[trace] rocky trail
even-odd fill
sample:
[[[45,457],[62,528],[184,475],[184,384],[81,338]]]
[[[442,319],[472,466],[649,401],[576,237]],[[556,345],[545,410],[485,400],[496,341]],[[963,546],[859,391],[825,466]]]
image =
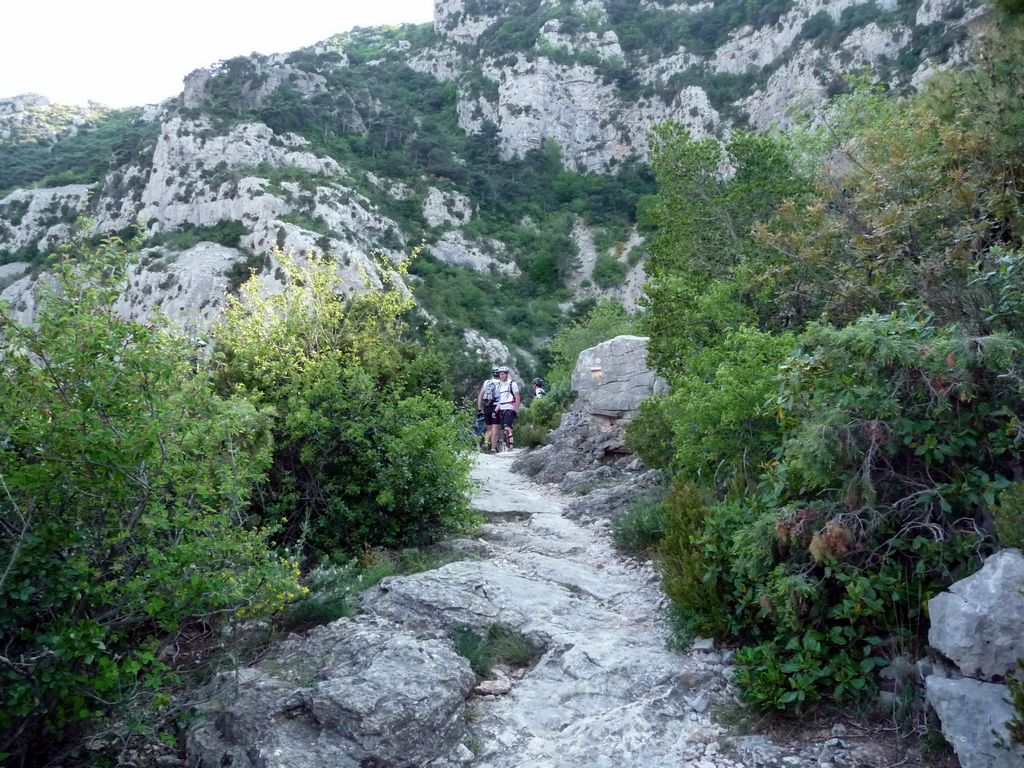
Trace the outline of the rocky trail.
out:
[[[480,751],[475,765],[501,767],[511,766],[738,766],[718,755],[720,730],[708,716],[709,697],[723,684],[721,657],[712,652],[682,656],[670,650],[663,615],[664,599],[650,564],[624,559],[613,552],[604,527],[584,527],[561,516],[565,497],[510,471],[511,457],[482,455],[473,473],[480,486],[473,505],[491,520],[479,533],[488,545],[487,560],[462,566],[470,573],[488,576],[482,588],[499,610],[500,618],[542,645],[542,656],[504,695],[482,697],[475,703],[476,717],[470,728]]]
[[[878,735],[837,725],[783,746],[764,736],[735,733],[711,717],[718,707],[731,704],[729,654],[703,641],[684,654],[671,650],[658,577],[649,563],[621,557],[610,546],[606,523],[582,525],[561,514],[571,498],[511,471],[515,453],[479,456],[472,474],[477,487],[472,505],[488,519],[475,537],[450,543],[465,558],[428,572],[387,578],[362,596],[364,613],[289,638],[271,657],[221,683],[233,699],[189,731],[189,766],[387,768],[478,766],[482,768],[806,768],[914,766],[918,763],[879,744]],[[500,666],[480,680],[454,648],[452,637],[468,628],[483,636],[496,624],[529,637],[538,651],[527,666]]]

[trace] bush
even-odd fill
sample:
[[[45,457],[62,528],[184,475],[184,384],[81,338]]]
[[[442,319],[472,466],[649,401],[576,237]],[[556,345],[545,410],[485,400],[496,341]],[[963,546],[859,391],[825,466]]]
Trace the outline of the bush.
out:
[[[1003,490],[992,510],[995,521],[995,531],[996,537],[1001,546],[1005,548],[1015,547],[1024,551],[1024,483],[1017,482]]]
[[[600,254],[597,258],[592,271],[593,282],[602,289],[609,289],[623,284],[629,271],[628,265],[609,254]]]
[[[733,561],[732,536],[745,520],[745,510],[736,504],[709,504],[707,495],[691,484],[676,480],[662,507],[664,534],[656,554],[664,590],[672,601],[678,625],[684,634],[704,634],[719,636],[735,633],[738,627],[730,604],[736,599],[732,579]]]
[[[397,288],[378,289],[346,300],[340,293],[332,261],[314,259],[301,268],[279,253],[287,275],[285,291],[265,297],[254,280],[243,286],[240,298],[230,297],[222,325],[216,331],[221,362],[221,386],[227,391],[241,387],[258,402],[276,410],[274,457],[268,486],[253,510],[262,521],[284,521],[279,540],[320,556],[340,550],[356,553],[373,546],[400,547],[429,543],[445,533],[468,524],[468,446],[461,418],[438,389],[448,376],[438,356],[429,346],[412,341],[404,318],[413,305]]]
[[[265,545],[265,532],[243,526],[251,492],[270,462],[269,416],[241,398],[216,396],[207,375],[196,371],[194,351],[155,323],[144,325],[119,318],[111,308],[122,286],[127,255],[119,241],[107,241],[94,248],[64,253],[54,271],[53,288],[42,287],[37,329],[18,326],[0,306],[0,517],[5,565],[0,583],[0,628],[9,662],[2,666],[1,751],[36,761],[79,738],[88,724],[105,723],[129,705],[143,710],[162,701],[157,689],[175,677],[157,654],[188,623],[232,614],[267,615],[300,592],[294,568]]]
[[[650,498],[642,498],[632,503],[628,512],[613,521],[611,529],[612,540],[617,549],[628,553],[645,554],[652,551],[661,542],[665,529],[664,518],[660,502]]]

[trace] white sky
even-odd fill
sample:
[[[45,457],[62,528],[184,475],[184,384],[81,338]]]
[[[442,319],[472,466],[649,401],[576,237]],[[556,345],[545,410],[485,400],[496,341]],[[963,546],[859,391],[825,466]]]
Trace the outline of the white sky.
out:
[[[433,0],[283,0],[271,3],[260,0],[147,0],[4,0],[0,16],[4,33],[0,42],[0,98],[26,93],[40,93],[55,103],[83,104],[91,100],[116,108],[157,102],[181,92],[183,77],[192,70],[226,59],[255,52],[266,54],[295,50],[355,27],[432,21]]]

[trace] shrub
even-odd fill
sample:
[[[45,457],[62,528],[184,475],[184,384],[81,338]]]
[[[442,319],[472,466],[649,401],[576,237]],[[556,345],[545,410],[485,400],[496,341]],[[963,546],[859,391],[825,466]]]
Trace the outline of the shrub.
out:
[[[995,520],[995,535],[1001,546],[1006,548],[1015,547],[1024,551],[1024,483],[1016,482],[1001,492],[996,503],[992,509]]]
[[[612,541],[618,549],[628,553],[645,554],[657,547],[664,534],[665,526],[661,503],[651,498],[642,498],[632,503],[628,512],[613,521],[611,529]]]
[[[279,253],[288,278],[283,293],[263,297],[255,280],[243,285],[240,298],[230,297],[222,325],[216,331],[221,364],[221,385],[226,391],[242,387],[258,402],[276,410],[274,457],[267,488],[253,511],[265,521],[285,520],[278,539],[305,547],[307,555],[345,550],[355,554],[368,546],[406,546],[427,543],[468,523],[468,449],[461,418],[437,389],[447,376],[439,357],[430,347],[409,339],[405,316],[413,305],[397,288],[389,287],[346,299],[341,295],[332,261],[313,259],[303,268]]]
[[[611,255],[605,253],[598,256],[592,271],[593,282],[602,289],[609,289],[623,284],[629,271],[628,265]]]
[[[658,548],[657,557],[664,590],[672,601],[678,624],[684,633],[699,633],[720,636],[734,632],[737,627],[730,604],[735,598],[732,582],[733,555],[732,536],[744,518],[745,510],[734,504],[709,504],[707,496],[691,484],[676,480],[662,506],[664,533]]]
[[[0,306],[0,517],[5,565],[0,583],[0,628],[8,661],[0,670],[3,693],[0,751],[37,760],[80,736],[86,724],[115,716],[124,708],[159,704],[158,688],[174,677],[157,655],[187,623],[227,614],[266,615],[300,592],[293,567],[265,546],[265,532],[243,526],[246,505],[270,461],[269,416],[241,398],[216,396],[206,373],[195,371],[194,351],[156,323],[144,325],[119,318],[111,308],[121,288],[128,253],[118,240],[64,253],[55,268],[53,288],[42,287],[37,328],[18,326]]]

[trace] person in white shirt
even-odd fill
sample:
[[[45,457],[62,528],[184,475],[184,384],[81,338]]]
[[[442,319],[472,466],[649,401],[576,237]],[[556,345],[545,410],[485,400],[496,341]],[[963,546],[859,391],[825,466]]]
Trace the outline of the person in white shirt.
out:
[[[518,384],[511,378],[510,369],[506,366],[499,366],[498,371],[499,382],[498,393],[498,406],[499,420],[503,433],[506,449],[513,449],[513,426],[521,406],[521,395]]]

